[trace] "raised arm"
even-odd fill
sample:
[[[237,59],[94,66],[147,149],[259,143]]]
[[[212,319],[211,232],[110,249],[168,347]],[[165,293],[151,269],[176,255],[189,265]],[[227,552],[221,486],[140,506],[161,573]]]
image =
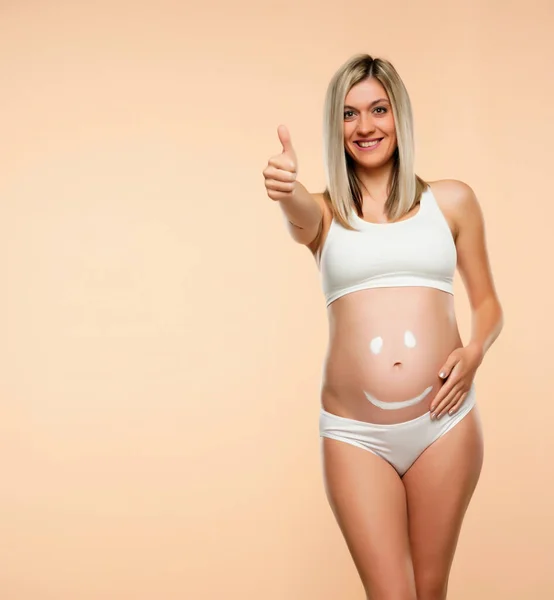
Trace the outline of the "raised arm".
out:
[[[298,164],[296,154],[292,145],[288,129],[283,125],[279,125],[277,132],[283,148],[281,153],[268,159],[268,165],[263,172],[267,194],[271,200],[278,201],[290,233],[293,239],[299,243],[307,245],[311,243],[318,233],[322,223],[323,212],[320,201],[310,194],[302,184],[296,180]]]

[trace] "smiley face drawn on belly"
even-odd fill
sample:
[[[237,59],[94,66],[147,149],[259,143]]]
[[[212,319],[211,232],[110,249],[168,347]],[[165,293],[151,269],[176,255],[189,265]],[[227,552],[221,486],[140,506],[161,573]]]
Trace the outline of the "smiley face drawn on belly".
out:
[[[403,401],[395,402],[385,402],[378,399],[364,390],[365,397],[374,405],[384,410],[396,410],[412,406],[422,401],[431,391],[433,386],[429,386],[415,397]],[[380,355],[383,350],[385,342],[381,336],[376,336],[370,342],[369,347],[371,352],[376,355]],[[403,337],[404,344],[409,349],[414,349],[417,345],[417,341],[415,336],[412,331],[406,330]],[[393,364],[393,368],[400,368],[403,364],[397,360]]]

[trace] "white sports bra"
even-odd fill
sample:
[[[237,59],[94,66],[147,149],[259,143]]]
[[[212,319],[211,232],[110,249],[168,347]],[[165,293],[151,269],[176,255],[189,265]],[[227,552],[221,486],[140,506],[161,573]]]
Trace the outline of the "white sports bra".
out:
[[[350,221],[357,231],[347,230],[333,219],[321,252],[319,265],[322,286],[327,306],[342,296],[363,289],[386,287],[419,286],[431,287],[453,294],[453,280],[457,259],[456,248],[450,228],[429,186],[421,195],[419,211],[410,218],[390,223],[371,223],[359,217],[353,207]]]

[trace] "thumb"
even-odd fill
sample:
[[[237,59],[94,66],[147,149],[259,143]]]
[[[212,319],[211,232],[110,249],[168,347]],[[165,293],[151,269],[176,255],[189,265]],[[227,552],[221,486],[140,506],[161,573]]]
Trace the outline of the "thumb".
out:
[[[278,135],[283,148],[283,153],[288,153],[292,155],[293,159],[297,158],[296,157],[292,144],[290,134],[286,126],[281,124],[278,128]]]
[[[439,376],[441,379],[445,379],[449,376],[451,372],[458,360],[456,355],[451,354],[440,370],[439,372]]]

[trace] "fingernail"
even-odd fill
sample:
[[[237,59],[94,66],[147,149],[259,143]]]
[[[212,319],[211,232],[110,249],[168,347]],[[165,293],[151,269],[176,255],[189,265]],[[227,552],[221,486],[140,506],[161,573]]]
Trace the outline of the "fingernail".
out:
[[[444,373],[446,372],[442,372],[438,375],[442,378],[444,378],[446,374]]]

